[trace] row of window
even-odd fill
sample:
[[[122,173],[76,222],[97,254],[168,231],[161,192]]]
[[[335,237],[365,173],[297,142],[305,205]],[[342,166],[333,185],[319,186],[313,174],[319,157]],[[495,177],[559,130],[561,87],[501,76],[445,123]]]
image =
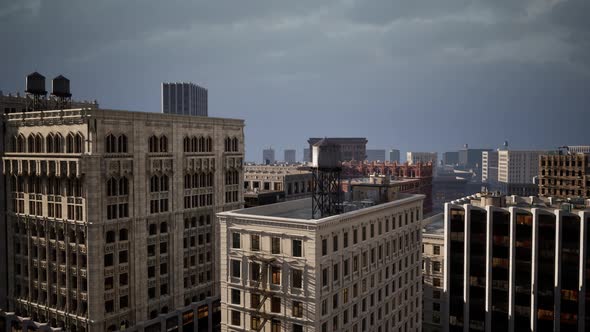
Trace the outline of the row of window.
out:
[[[302,241],[294,239],[291,242],[291,256],[296,257],[302,257]],[[260,235],[256,234],[250,234],[250,251],[261,251],[261,239]],[[281,237],[270,237],[270,246],[272,254],[281,254]],[[242,249],[242,234],[235,232],[237,233],[232,233],[232,249]]]
[[[66,135],[65,142],[65,151],[64,148],[64,137],[59,133],[49,133],[45,138],[39,133],[36,134],[32,133],[27,137],[22,134],[9,138],[9,152],[27,153],[84,153],[84,136],[80,133],[73,133],[71,132]]]
[[[256,262],[250,262],[249,271],[249,281],[262,282],[265,276],[270,276],[270,284],[278,286],[282,285],[281,278],[282,268],[279,266],[270,266],[270,274],[265,273],[263,270],[263,265]],[[294,289],[303,289],[303,270],[291,268],[290,271],[291,275],[291,287]],[[242,261],[234,259],[230,259],[230,274],[232,278],[238,279],[242,278]]]
[[[194,152],[192,153],[201,152],[212,152],[213,149],[212,144],[212,140],[210,137],[204,138],[206,137],[197,137],[193,136],[191,137],[184,137],[183,144],[184,152]]]

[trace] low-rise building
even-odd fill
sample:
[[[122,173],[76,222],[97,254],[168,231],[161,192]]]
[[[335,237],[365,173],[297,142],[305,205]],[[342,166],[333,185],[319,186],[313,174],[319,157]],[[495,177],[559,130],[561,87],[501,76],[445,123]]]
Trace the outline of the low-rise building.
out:
[[[244,168],[244,187],[245,192],[284,191],[284,200],[290,200],[310,196],[312,188],[311,184],[312,178],[312,173],[304,169],[300,169],[296,166],[280,165],[246,165]]]
[[[531,196],[539,195],[538,186],[533,179],[539,175],[539,156],[547,153],[547,151],[529,151],[507,150],[500,150],[498,153],[498,189],[504,194],[510,195]]]
[[[585,198],[590,198],[590,154],[586,153],[569,153],[563,154],[542,155],[540,158],[539,185],[539,194],[542,196],[547,196],[559,198],[574,198],[578,197]]]
[[[221,331],[244,331],[248,330],[267,331],[323,332],[328,331],[420,331],[422,321],[421,248],[420,248],[423,195],[401,195],[393,201],[366,207],[362,204],[341,214],[312,220],[312,202],[310,198],[240,210],[218,213],[220,242],[221,308],[222,318]]]

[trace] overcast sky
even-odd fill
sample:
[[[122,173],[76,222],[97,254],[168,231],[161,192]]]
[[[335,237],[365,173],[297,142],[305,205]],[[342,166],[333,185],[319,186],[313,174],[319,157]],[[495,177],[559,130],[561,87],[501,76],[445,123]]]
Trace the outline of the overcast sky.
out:
[[[247,159],[261,161],[261,149],[272,145],[281,159],[283,148],[296,148],[299,159],[309,136],[363,136],[369,139],[368,147],[420,151],[458,150],[466,142],[472,147],[498,147],[506,138],[514,148],[551,148],[566,144],[590,144],[590,1],[586,0],[370,0],[164,1],[116,0],[84,1],[0,0],[0,89],[6,92],[24,91],[24,76],[35,69],[50,79],[60,73],[70,78],[75,99],[97,99],[102,107],[154,112],[160,112],[160,82],[165,81],[192,81],[209,89],[209,115],[245,119]]]

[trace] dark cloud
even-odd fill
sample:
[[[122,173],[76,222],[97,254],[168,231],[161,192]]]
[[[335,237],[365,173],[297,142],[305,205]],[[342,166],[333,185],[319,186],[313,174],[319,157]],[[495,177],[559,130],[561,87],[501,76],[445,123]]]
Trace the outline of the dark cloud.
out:
[[[104,107],[158,111],[160,81],[193,81],[209,87],[211,114],[243,118],[247,121],[248,158],[257,159],[260,150],[271,141],[279,148],[302,148],[308,135],[367,135],[372,147],[411,149],[442,150],[468,143],[490,146],[507,138],[522,142],[523,147],[536,144],[551,146],[582,141],[583,134],[575,130],[552,130],[554,137],[535,135],[534,128],[545,128],[554,123],[556,114],[578,115],[587,122],[590,118],[584,87],[590,85],[590,20],[586,19],[590,4],[587,0],[371,0],[287,1],[265,0],[236,1],[226,0],[204,1],[115,1],[22,0],[0,4],[0,43],[8,46],[0,54],[0,89],[7,91],[22,90],[25,74],[35,69],[50,76],[62,72],[72,80],[73,93],[79,98],[98,99]]]

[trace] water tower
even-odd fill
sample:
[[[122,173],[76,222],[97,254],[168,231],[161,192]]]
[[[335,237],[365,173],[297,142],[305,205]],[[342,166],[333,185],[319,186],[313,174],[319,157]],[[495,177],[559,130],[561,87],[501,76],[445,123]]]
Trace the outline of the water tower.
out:
[[[45,89],[45,77],[37,72],[35,72],[26,76],[26,87],[25,91],[27,95],[27,111],[37,111],[45,109],[45,97],[47,93]],[[31,102],[29,104],[29,98]]]
[[[312,205],[312,218],[322,218],[341,213],[342,202],[341,185],[341,169],[340,158],[341,154],[340,145],[330,142],[326,137],[316,143],[312,147],[312,172],[313,176]]]
[[[52,80],[52,91],[51,95],[55,97],[55,105],[51,105],[56,109],[66,109],[71,107],[70,80],[63,76],[59,75]]]

